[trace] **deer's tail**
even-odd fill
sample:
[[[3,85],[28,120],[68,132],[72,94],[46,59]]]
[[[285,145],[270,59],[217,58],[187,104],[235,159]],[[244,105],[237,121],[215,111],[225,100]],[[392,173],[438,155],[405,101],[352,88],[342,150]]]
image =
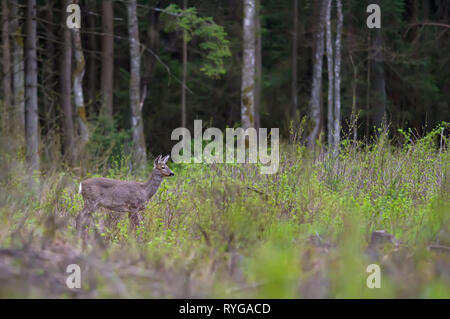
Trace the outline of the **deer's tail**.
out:
[[[79,188],[78,193],[81,194],[82,190],[82,185],[83,184],[79,183]]]

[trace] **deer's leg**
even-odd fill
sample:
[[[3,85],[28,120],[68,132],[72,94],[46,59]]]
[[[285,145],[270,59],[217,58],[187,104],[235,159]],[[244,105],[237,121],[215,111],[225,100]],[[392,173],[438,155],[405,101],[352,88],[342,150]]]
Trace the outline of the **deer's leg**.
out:
[[[83,209],[78,215],[76,219],[76,229],[80,232],[85,232],[86,225],[88,224],[90,217],[91,213],[94,211],[95,207],[91,203],[86,201]]]
[[[86,204],[85,206],[79,214],[77,215],[76,220],[76,229],[79,230],[81,229],[85,221],[87,213],[86,208]]]
[[[138,211],[132,211],[134,212],[129,212],[128,215],[132,226],[135,231],[137,227],[137,226],[141,225],[140,224],[143,220],[143,218],[140,212]]]
[[[108,212],[106,219],[106,224],[108,228],[112,229],[116,228],[117,225],[122,216],[123,213],[119,213],[112,211],[110,212]]]
[[[86,220],[88,216],[88,212],[85,204],[85,207],[78,215],[76,219],[76,228],[79,235],[82,239],[84,242],[87,236],[86,224]]]

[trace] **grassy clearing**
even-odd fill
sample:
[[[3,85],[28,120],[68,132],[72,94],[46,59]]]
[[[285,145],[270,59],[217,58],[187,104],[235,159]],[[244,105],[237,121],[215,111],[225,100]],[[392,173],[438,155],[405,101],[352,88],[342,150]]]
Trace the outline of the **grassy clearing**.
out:
[[[218,164],[214,165],[192,164],[170,165],[176,177],[165,180],[145,211],[143,224],[134,232],[130,231],[128,218],[120,215],[107,219],[108,212],[100,211],[93,215],[98,232],[91,227],[91,236],[85,248],[76,233],[74,219],[82,207],[82,198],[77,192],[80,170],[50,169],[42,175],[40,189],[34,193],[27,191],[22,156],[18,150],[3,141],[1,158],[0,221],[0,297],[253,297],[274,298],[394,298],[399,297],[450,298],[450,152],[444,147],[436,148],[440,130],[436,130],[422,138],[414,140],[408,133],[403,133],[407,142],[398,147],[383,134],[368,146],[343,140],[338,162],[334,161],[325,154],[313,155],[301,145],[282,145],[280,171],[272,175],[260,175],[257,165]],[[89,172],[112,178],[146,180],[149,171],[132,175],[123,157],[107,169]],[[65,288],[66,265],[77,262],[82,268],[82,288],[76,291]],[[368,289],[366,267],[373,262],[381,266],[381,289]],[[396,238],[376,242],[373,231],[384,230]]]

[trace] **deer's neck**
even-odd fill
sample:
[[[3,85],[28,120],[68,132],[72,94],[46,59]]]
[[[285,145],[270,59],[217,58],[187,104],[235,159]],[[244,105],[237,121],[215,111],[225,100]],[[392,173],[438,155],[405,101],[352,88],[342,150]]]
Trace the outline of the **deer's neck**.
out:
[[[160,174],[154,171],[152,171],[152,173],[149,179],[145,185],[145,187],[148,199],[150,199],[157,191],[160,186],[161,182],[162,182],[163,178]]]

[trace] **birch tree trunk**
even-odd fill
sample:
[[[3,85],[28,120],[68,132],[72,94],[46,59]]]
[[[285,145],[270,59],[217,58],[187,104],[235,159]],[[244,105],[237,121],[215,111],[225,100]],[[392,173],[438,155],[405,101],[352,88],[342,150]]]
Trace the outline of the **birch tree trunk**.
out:
[[[73,50],[75,61],[75,68],[73,72],[73,85],[74,99],[75,105],[77,112],[77,119],[79,132],[81,140],[81,148],[87,143],[89,138],[89,134],[87,124],[86,110],[84,101],[84,97],[82,84],[85,72],[85,58],[83,53],[82,46],[81,38],[79,29],[72,29]]]
[[[24,63],[24,40],[22,34],[22,27],[20,23],[19,5],[17,1],[15,1],[12,6],[12,11],[11,30],[13,38],[13,54],[12,58],[13,62],[12,70],[13,74],[13,90],[14,114],[15,112],[14,120],[15,130],[17,135],[22,138],[25,136],[25,102]]]
[[[332,38],[331,25],[331,6],[332,0],[326,0],[326,6],[327,4],[325,21],[326,27],[326,54],[327,58],[328,80],[328,90],[327,121],[327,138],[329,147],[332,148],[334,144],[333,139],[334,133],[333,135],[334,119],[333,113],[334,103],[334,63]]]
[[[4,130],[8,131],[11,125],[10,124],[11,115],[10,117],[11,109],[11,54],[10,50],[9,29],[9,14],[8,1],[4,0],[2,2],[2,13],[1,17],[2,25],[2,69],[3,95],[2,99],[3,105],[3,113],[2,117],[3,121],[2,126]]]
[[[140,74],[141,64],[140,47],[137,15],[136,0],[130,0],[127,5],[130,54],[130,64],[131,68],[130,73],[130,97],[131,119],[131,124],[134,152],[134,158],[135,164],[139,167],[143,165],[146,159],[145,139],[144,136],[142,114],[141,112],[142,106],[140,99]]]
[[[256,9],[255,0],[244,0],[243,7],[243,60],[242,73],[241,96],[241,113],[242,127],[245,129],[255,126],[255,111],[254,113],[255,105],[255,81],[256,63],[255,50],[256,46],[255,21]]]
[[[27,0],[26,21],[26,41],[25,45],[26,55],[26,76],[25,99],[25,104],[26,114],[25,118],[26,136],[26,156],[29,172],[32,173],[40,170],[38,147],[39,140],[38,119],[38,98],[37,89],[38,83],[36,43],[37,45],[36,18],[36,0]]]
[[[71,33],[66,24],[67,13],[66,12],[66,8],[70,1],[66,0],[62,2],[62,19],[63,36],[62,43],[63,41],[61,71],[60,84],[61,104],[63,113],[64,153],[68,162],[71,163],[73,159],[74,133],[74,129],[72,115],[71,90],[71,71],[72,56]]]
[[[293,7],[293,20],[292,43],[292,57],[291,55],[292,63],[292,68],[291,91],[291,119],[297,124],[297,119],[298,101],[298,88],[297,71],[298,67],[297,63],[298,53],[298,0],[294,0]]]
[[[335,149],[335,155],[337,155],[339,148],[340,140],[341,118],[341,105],[340,88],[341,80],[340,76],[341,66],[341,48],[342,44],[341,41],[343,25],[343,18],[342,5],[341,0],[337,0],[337,18],[336,39],[335,43],[334,76],[335,83],[334,86],[334,126],[334,136],[333,141]],[[356,127],[355,130],[356,133]]]
[[[102,30],[103,34],[102,39],[102,51],[101,88],[102,96],[101,111],[112,120],[113,113],[113,86],[114,64],[114,33],[113,26],[114,28],[113,19],[114,15],[113,10],[113,0],[102,0]]]
[[[185,38],[186,36],[186,32],[184,32],[183,37],[183,44],[182,53],[183,65],[182,86],[182,93],[181,114],[181,125],[182,127],[186,127],[186,90],[187,68],[187,42]],[[183,0],[183,8],[186,9],[187,7],[187,0]]]
[[[320,126],[320,121],[321,107],[320,100],[322,85],[322,70],[324,50],[324,19],[328,0],[323,0],[320,5],[319,12],[320,10],[319,18],[317,23],[318,27],[315,33],[314,56],[313,77],[312,82],[311,95],[309,105],[309,115],[312,127],[307,140],[309,149],[314,149],[317,137],[318,137]]]

